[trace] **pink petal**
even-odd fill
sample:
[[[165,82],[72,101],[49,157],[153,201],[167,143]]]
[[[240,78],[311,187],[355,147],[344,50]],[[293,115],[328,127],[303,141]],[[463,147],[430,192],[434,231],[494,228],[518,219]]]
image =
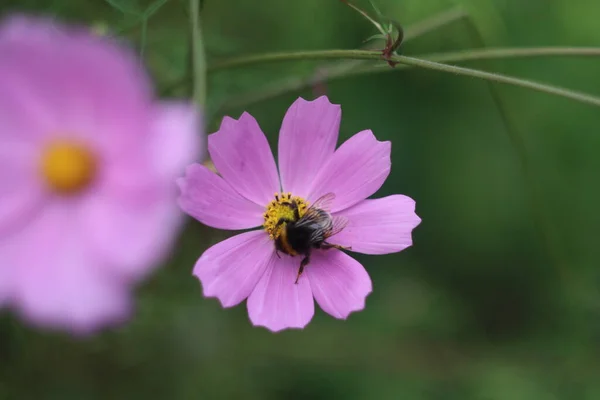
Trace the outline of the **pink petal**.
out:
[[[311,262],[306,268],[306,274],[316,301],[325,312],[339,319],[346,319],[351,312],[362,310],[365,306],[365,299],[372,290],[372,285],[369,275],[360,263],[341,251],[333,249],[333,250],[314,252],[311,258]]]
[[[34,162],[35,154],[27,143],[12,141],[8,138],[2,136],[5,121],[0,115],[0,141],[4,144],[0,146],[0,305],[4,304],[9,298],[13,290],[14,263],[8,257],[8,247],[3,245],[24,229],[28,223],[35,219],[43,207],[45,197],[43,188],[37,177],[37,166]]]
[[[281,254],[282,259],[276,258],[274,264],[267,269],[249,298],[247,304],[250,320],[254,325],[263,326],[274,332],[289,328],[304,328],[310,321],[314,313],[314,303],[308,279],[301,277],[297,285],[295,282],[301,258]]]
[[[260,230],[240,234],[232,237],[213,246],[203,253],[194,268],[194,275],[200,279],[205,297],[215,297],[219,299],[223,307],[232,307],[246,299],[254,289],[267,268],[272,267],[275,258],[274,245],[265,232]]]
[[[6,143],[0,150],[0,238],[17,230],[34,216],[36,212],[42,205],[44,198],[44,189],[38,179],[36,171],[29,154],[20,154],[20,151],[14,146]],[[12,150],[15,154],[8,154]]]
[[[262,225],[264,221],[263,214],[265,209],[243,197],[237,192],[223,179],[202,165],[192,164],[187,168],[185,177],[177,180],[181,193],[178,202],[179,206],[188,214],[205,224],[216,228],[233,230],[250,228]]]
[[[34,60],[23,62],[27,53],[20,48],[20,42],[29,43],[40,40],[48,41],[52,40],[46,34],[49,23],[46,19],[32,19],[20,15],[0,20],[0,51],[3,55],[0,65],[0,120],[4,126],[0,130],[0,134],[3,138],[12,136],[24,140],[29,140],[33,137],[39,137],[45,134],[56,121],[52,108],[52,103],[43,100],[40,94],[43,78],[38,74],[31,74],[23,73],[37,67],[37,70],[42,70],[43,66],[35,63]],[[5,129],[8,123],[9,129]],[[49,90],[48,94],[52,95]]]
[[[91,196],[80,204],[78,220],[88,245],[97,257],[105,262],[104,268],[110,269],[114,274],[123,278],[128,282],[141,280],[162,263],[171,250],[183,221],[183,215],[174,202],[176,195],[170,196],[168,188],[156,189],[155,193],[149,192],[140,192],[135,195],[130,194],[130,199],[120,198],[121,194],[104,193]]]
[[[209,136],[209,151],[213,162],[217,170],[230,185],[239,193],[246,198],[264,207],[272,200],[275,192],[279,192],[280,186],[276,165],[267,140],[256,120],[249,113],[243,113],[238,121],[228,117],[224,118],[218,131]]]
[[[73,217],[71,204],[48,204],[42,214],[18,235],[2,243],[0,252],[4,264],[13,269],[13,285],[11,299],[27,319],[38,325],[54,328],[65,328],[77,333],[88,333],[102,326],[123,321],[130,313],[130,300],[127,287],[110,275],[104,273],[100,266],[103,261],[87,252],[83,232],[77,229],[77,222]]]
[[[350,208],[335,214],[347,217],[349,221],[348,225],[339,233],[330,238],[329,242],[345,246],[351,246],[352,251],[368,254],[386,254],[400,251],[412,245],[411,231],[422,221],[415,213],[415,200],[403,195],[394,195],[382,198],[366,200]]]
[[[339,105],[331,104],[325,95],[313,101],[309,101],[299,98],[291,105],[284,118],[280,132],[279,143],[279,166],[283,190],[305,198],[309,193],[310,187],[316,175],[334,153],[338,137],[341,114],[341,109]]]
[[[308,197],[309,201],[313,201],[325,194],[331,192],[337,195],[332,205],[332,212],[343,210],[365,199],[376,192],[384,182],[389,174],[391,165],[390,155],[391,151],[391,145],[389,141],[379,142],[370,130],[365,130],[355,135],[340,146],[333,156],[316,177],[314,181]]]
[[[151,85],[135,53],[109,38],[96,36],[86,31],[55,23],[48,19],[18,17],[4,21],[0,26],[0,51],[3,55],[0,64],[0,72],[14,82],[15,101],[22,106],[18,118],[29,118],[36,121],[32,129],[38,135],[58,134],[68,138],[75,137],[92,143],[103,148],[130,147],[146,137],[148,127],[144,125],[149,109],[148,104],[152,97]]]
[[[36,93],[35,83],[26,77],[22,75],[19,67],[2,60],[0,64],[0,137],[4,145],[3,148],[18,146],[21,151],[30,151],[37,139],[46,135],[55,122],[55,118],[52,114],[51,105],[45,104]],[[0,45],[0,52],[4,49]]]
[[[191,103],[163,102],[155,110],[151,142],[151,155],[160,176],[169,181],[184,173],[185,167],[196,160],[203,158],[204,154],[202,135],[203,137],[201,119],[195,106]]]
[[[87,88],[96,88],[99,94],[109,90],[114,94],[121,92],[121,97],[112,97],[113,106],[122,105],[124,100],[128,105],[143,102],[152,95],[151,84],[133,49],[124,45],[113,38],[96,36],[88,29],[81,26],[63,24],[49,18],[31,17],[20,15],[0,21],[0,45],[26,49],[29,55],[28,61],[33,61],[37,57],[48,57],[49,64],[40,66],[51,70],[50,73],[59,75],[67,80],[71,78],[76,80],[85,79]],[[79,66],[85,66],[87,70],[79,70]],[[54,82],[56,86],[67,82]],[[107,103],[112,99],[102,98]],[[62,97],[55,94],[56,99]]]

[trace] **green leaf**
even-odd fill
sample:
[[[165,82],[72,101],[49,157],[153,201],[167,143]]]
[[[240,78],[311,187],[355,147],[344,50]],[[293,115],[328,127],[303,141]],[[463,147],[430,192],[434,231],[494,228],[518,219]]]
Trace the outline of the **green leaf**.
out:
[[[376,40],[386,40],[387,37],[381,34],[376,34],[366,38],[363,42],[365,43],[370,42]]]

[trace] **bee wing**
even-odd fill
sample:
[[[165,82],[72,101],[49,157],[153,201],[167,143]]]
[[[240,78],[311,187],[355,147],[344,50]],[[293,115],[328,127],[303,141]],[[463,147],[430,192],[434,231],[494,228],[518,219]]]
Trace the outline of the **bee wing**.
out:
[[[341,231],[348,225],[349,221],[347,217],[341,216],[333,216],[332,219],[332,227],[330,231],[329,233],[328,231],[327,237],[330,237],[340,232]]]
[[[328,214],[330,211],[332,202],[335,198],[335,194],[330,192],[324,195],[319,198],[307,208],[304,214],[300,219],[297,224],[300,225],[314,221],[318,221],[323,218],[322,213],[323,211]],[[327,232],[329,231],[330,227],[325,227]]]
[[[311,209],[315,208],[320,209],[327,212],[330,212],[332,203],[335,198],[335,194],[330,192],[330,193],[325,194],[319,198],[308,208],[307,212]]]

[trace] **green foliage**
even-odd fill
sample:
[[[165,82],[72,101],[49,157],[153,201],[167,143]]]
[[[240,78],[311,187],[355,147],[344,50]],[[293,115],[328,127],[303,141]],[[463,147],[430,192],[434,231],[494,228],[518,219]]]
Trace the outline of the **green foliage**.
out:
[[[380,140],[392,140],[392,174],[377,197],[400,192],[415,198],[422,223],[414,232],[414,247],[395,255],[357,257],[369,270],[375,286],[364,311],[339,322],[319,311],[307,329],[274,334],[250,325],[244,306],[223,310],[215,299],[204,299],[190,269],[206,247],[228,236],[191,220],[169,262],[138,291],[138,313],[126,327],[85,340],[33,330],[5,311],[0,319],[0,399],[187,399],[191,398],[296,399],[436,399],[539,400],[600,398],[597,376],[600,327],[598,290],[600,251],[597,244],[600,158],[599,114],[596,108],[519,88],[502,88],[501,96],[524,143],[530,168],[554,232],[561,261],[559,267],[536,231],[526,181],[496,104],[484,82],[422,70],[405,70],[392,73],[359,76],[326,84],[330,99],[344,107],[340,141],[363,129],[372,129]],[[363,18],[340,2],[264,0],[260,2],[208,0],[201,11],[209,65],[227,56],[274,51],[359,47],[374,30]],[[191,97],[189,18],[186,1],[147,0],[53,1],[5,0],[0,4],[0,14],[22,11],[52,14],[69,21],[105,24],[128,39],[143,56],[160,91],[183,79],[170,95]],[[472,16],[488,45],[517,46],[552,45],[593,45],[600,41],[597,19],[600,3],[575,8],[564,0],[529,2],[513,0],[462,1],[376,0],[381,13],[409,25],[460,3]],[[323,64],[304,61],[217,72],[208,77],[208,105],[214,127],[222,116],[219,104],[239,94],[259,90],[277,78],[313,76]],[[492,61],[484,65],[488,70],[600,94],[597,59],[544,59]],[[463,20],[406,43],[402,54],[413,55],[478,47]],[[274,145],[284,112],[296,96],[313,97],[310,88],[249,106]],[[227,112],[236,118],[243,110],[235,107]],[[363,9],[370,10],[369,1],[355,1]]]

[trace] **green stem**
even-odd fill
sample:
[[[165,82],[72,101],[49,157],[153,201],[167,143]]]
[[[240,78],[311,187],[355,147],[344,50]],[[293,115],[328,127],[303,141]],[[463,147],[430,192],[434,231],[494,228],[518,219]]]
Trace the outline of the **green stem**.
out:
[[[398,56],[396,61],[402,64],[449,73],[487,80],[493,82],[503,83],[563,97],[596,106],[600,106],[600,98],[595,96],[559,87],[504,75],[493,73],[462,67],[455,66],[416,58],[403,56]]]
[[[459,20],[467,15],[461,7],[456,7],[432,16],[408,26],[405,31],[404,42],[412,40]],[[340,63],[335,63],[335,65],[326,65],[321,68],[326,71],[330,68],[337,70],[343,69],[349,71],[355,69],[365,63],[365,61],[352,60],[344,62],[344,67],[341,67]],[[183,78],[168,85],[161,89],[161,95],[167,95],[187,82],[188,77],[184,76]],[[199,5],[202,7],[202,0]],[[327,74],[323,75],[327,78]]]
[[[451,52],[437,53],[433,53],[424,58],[431,59],[444,59],[464,62],[482,60],[521,58],[560,57],[600,57],[600,47],[531,47],[529,48],[487,48],[466,50]]]
[[[314,51],[282,52],[259,54],[239,57],[219,62],[213,65],[208,67],[208,72],[211,73],[224,70],[250,66],[258,64],[265,65],[263,64],[282,62],[316,60],[337,60],[344,59],[367,60],[381,60],[381,52],[364,50],[318,50]]]
[[[416,67],[492,81],[530,89],[567,98],[592,105],[600,106],[600,98],[571,90],[523,79],[456,66],[444,64],[436,61],[404,56],[392,56],[390,60],[409,67]],[[209,68],[207,72],[215,72],[227,69],[243,67],[259,64],[300,60],[352,59],[363,60],[382,60],[381,53],[376,51],[358,50],[322,50],[320,51],[306,51],[287,53],[270,53],[236,58],[218,63]],[[454,61],[484,59],[491,55],[491,59],[511,56],[522,57],[531,55],[524,49],[493,49],[487,50],[474,51],[449,54],[456,57]],[[534,56],[563,54],[568,55],[600,56],[600,48],[585,48],[581,49],[567,48],[534,48]],[[435,55],[439,60],[443,54]],[[346,71],[347,73],[351,75],[354,71]],[[388,66],[387,70],[394,70]]]
[[[350,75],[357,71],[365,71],[365,66],[371,62],[367,60],[346,60],[326,63],[315,67],[317,74],[309,77],[294,77],[280,80],[260,90],[245,94],[238,94],[233,99],[224,101],[219,107],[216,115],[226,109],[240,107],[272,98],[286,93],[304,89],[316,84]],[[468,16],[466,12],[459,6],[436,14],[412,24],[405,29],[404,39],[405,43],[425,35]],[[185,79],[175,82],[164,89],[163,93],[168,93],[181,85]]]
[[[223,70],[251,66],[257,64],[263,64],[292,61],[352,59],[359,60],[382,60],[381,51],[359,50],[317,50],[315,51],[281,52],[252,55],[234,58],[214,64],[207,69],[210,74]],[[600,47],[534,47],[532,48],[512,48],[480,49],[432,54],[426,58],[443,56],[458,61],[469,61],[482,59],[503,58],[521,58],[547,56],[600,56]],[[389,60],[401,63],[408,57],[402,56],[393,56]]]
[[[204,46],[200,22],[200,0],[190,0],[190,12],[191,34],[192,58],[194,85],[193,95],[195,101],[198,106],[203,108],[206,103],[206,78],[207,70],[204,51]]]
[[[237,94],[233,99],[226,102],[221,106],[221,111],[243,107],[259,102],[264,101],[292,92],[303,90],[324,82],[329,82],[340,79],[363,75],[387,72],[394,72],[414,67],[407,65],[398,65],[394,68],[390,68],[387,64],[369,65],[357,65],[355,60],[350,62],[338,63],[325,68],[316,76],[286,78],[271,84],[258,91],[254,91],[244,94]],[[459,51],[424,55],[419,58],[443,63],[454,62],[464,62],[491,59],[523,58],[530,57],[557,56],[600,56],[600,48],[567,48],[548,47],[544,48],[523,48],[487,49]],[[358,61],[359,64],[366,61]]]

